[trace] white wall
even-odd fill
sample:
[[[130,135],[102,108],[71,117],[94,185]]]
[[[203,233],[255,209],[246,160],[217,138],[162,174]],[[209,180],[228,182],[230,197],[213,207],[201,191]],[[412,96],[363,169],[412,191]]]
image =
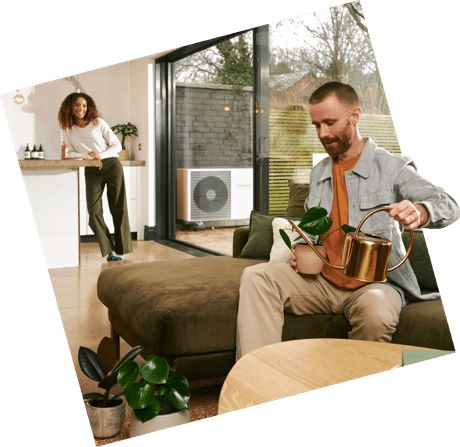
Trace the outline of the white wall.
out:
[[[59,79],[20,90],[25,99],[21,106],[13,102],[16,91],[3,94],[2,99],[9,124],[15,150],[19,159],[23,159],[23,152],[26,144],[29,143],[31,149],[34,144],[42,144],[45,151],[45,158],[52,159],[60,159],[60,133],[57,117],[60,105],[67,95],[75,91],[75,85],[70,79]],[[89,94],[95,101],[102,118],[111,126],[121,123],[126,123],[129,118],[129,63],[122,63],[77,75],[82,92]],[[72,77],[76,81],[76,74]]]
[[[95,101],[102,118],[111,126],[130,121],[138,127],[138,137],[131,137],[125,140],[126,147],[130,150],[130,160],[144,160],[147,166],[138,168],[140,183],[138,208],[139,212],[137,232],[139,240],[144,238],[144,225],[155,226],[154,181],[155,177],[154,136],[153,126],[155,118],[151,115],[154,99],[152,95],[154,79],[151,74],[154,70],[154,55],[78,74],[78,81],[81,91],[90,95]],[[23,159],[24,149],[28,143],[31,150],[34,144],[42,144],[47,159],[59,159],[61,142],[57,117],[60,105],[66,96],[76,90],[77,74],[68,78],[55,80],[20,90],[26,101],[20,105],[16,104],[13,99],[17,92],[13,91],[3,94],[1,97],[9,125],[15,151],[18,159]],[[138,150],[140,143],[142,150]]]

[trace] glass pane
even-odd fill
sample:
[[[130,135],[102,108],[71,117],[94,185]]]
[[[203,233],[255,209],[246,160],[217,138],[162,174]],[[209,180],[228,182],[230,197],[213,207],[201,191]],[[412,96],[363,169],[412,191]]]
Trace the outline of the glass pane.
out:
[[[269,43],[270,63],[269,75],[270,93],[270,123],[269,127],[270,157],[269,210],[271,214],[285,215],[289,197],[288,181],[292,179],[295,183],[308,184],[311,167],[323,157],[327,156],[310,121],[308,110],[308,99],[315,89],[327,81],[338,80],[351,84],[359,95],[363,112],[358,126],[363,137],[369,136],[379,145],[392,152],[399,152],[399,146],[372,48],[361,6],[359,1],[286,20],[270,25]]]
[[[252,97],[253,93],[252,42],[252,33],[247,33],[185,58],[175,64],[176,88],[175,93],[174,154],[177,171],[177,206],[176,239],[231,256],[234,227],[248,225],[253,202],[252,141]]]

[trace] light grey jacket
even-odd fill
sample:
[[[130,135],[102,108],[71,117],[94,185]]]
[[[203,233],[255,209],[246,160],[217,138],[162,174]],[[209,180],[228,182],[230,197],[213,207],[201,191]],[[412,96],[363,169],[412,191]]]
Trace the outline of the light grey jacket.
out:
[[[349,225],[356,227],[364,216],[373,209],[393,204],[405,200],[425,205],[430,217],[424,228],[442,228],[459,219],[460,212],[456,201],[441,188],[435,186],[417,173],[415,165],[410,158],[397,154],[392,154],[376,145],[369,137],[354,169],[345,173],[349,207]],[[327,157],[312,169],[310,177],[310,194],[305,203],[305,208],[320,206],[326,209],[329,215],[332,207],[333,197],[332,168],[333,158]],[[374,234],[389,239],[392,243],[389,265],[395,265],[403,258],[405,251],[401,236],[403,228],[385,212],[378,212],[367,218],[361,229],[364,232]],[[397,289],[401,293],[403,307],[410,301],[415,301],[435,299],[439,297],[439,293],[422,294],[410,263],[407,259],[399,268],[387,274],[387,283]]]

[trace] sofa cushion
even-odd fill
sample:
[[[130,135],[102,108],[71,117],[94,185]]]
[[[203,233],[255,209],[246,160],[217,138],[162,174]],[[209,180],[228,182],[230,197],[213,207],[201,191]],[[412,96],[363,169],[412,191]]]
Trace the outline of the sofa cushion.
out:
[[[273,231],[272,222],[277,216],[265,214],[255,210],[251,211],[250,220],[248,241],[242,249],[239,258],[249,258],[263,260],[267,260],[270,258],[270,254],[273,244]],[[285,219],[297,219],[299,218],[294,216],[292,217],[285,217]]]
[[[288,180],[289,192],[289,198],[288,205],[286,211],[286,216],[302,216],[305,212],[304,203],[309,194],[309,190],[310,188],[308,184],[297,183],[292,179]]]
[[[97,291],[100,301],[110,309],[116,309],[117,314],[130,329],[149,342],[151,349],[165,356],[174,356],[215,352],[235,349],[236,327],[240,279],[244,268],[261,262],[254,260],[212,256],[164,262],[151,262],[120,266],[102,271],[97,284]]]
[[[273,244],[270,253],[270,263],[291,263],[291,251],[286,244],[283,239],[279,231],[281,229],[285,230],[286,235],[288,236],[291,242],[291,246],[295,243],[295,239],[299,237],[298,231],[291,231],[292,227],[289,223],[286,218],[276,218],[272,221],[273,233]],[[300,220],[293,221],[298,225]]]
[[[247,242],[243,248],[239,257],[242,258],[265,259],[269,259],[271,249],[273,242],[272,222],[276,216],[268,215],[252,209],[250,217],[249,234]]]

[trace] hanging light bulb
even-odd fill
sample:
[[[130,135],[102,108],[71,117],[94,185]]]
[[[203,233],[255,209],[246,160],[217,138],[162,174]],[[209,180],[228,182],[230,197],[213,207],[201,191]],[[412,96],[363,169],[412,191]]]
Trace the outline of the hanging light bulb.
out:
[[[22,94],[21,94],[19,89],[18,88],[17,93],[14,97],[14,102],[17,104],[23,104],[24,102],[24,98]]]

